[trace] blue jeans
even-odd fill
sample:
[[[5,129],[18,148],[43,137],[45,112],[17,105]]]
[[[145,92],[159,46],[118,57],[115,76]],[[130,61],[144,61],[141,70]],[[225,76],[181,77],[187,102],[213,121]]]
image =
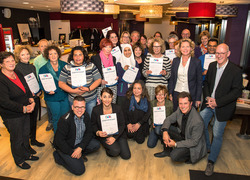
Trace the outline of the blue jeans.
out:
[[[210,153],[208,157],[208,160],[215,162],[216,162],[217,159],[222,145],[224,130],[226,126],[227,122],[228,121],[221,121],[223,122],[218,121],[216,116],[215,109],[212,109],[208,107],[206,108],[200,112],[200,114],[204,121],[205,129],[205,133],[207,150],[210,150]],[[208,130],[208,126],[210,121],[213,116],[214,116],[213,132],[213,136],[212,143],[210,143],[209,133]]]
[[[150,148],[154,148],[157,144],[159,138],[160,140],[161,132],[161,127],[163,126],[159,125],[161,126],[155,126],[154,130],[153,128],[152,131],[151,131],[147,142],[147,146]]]

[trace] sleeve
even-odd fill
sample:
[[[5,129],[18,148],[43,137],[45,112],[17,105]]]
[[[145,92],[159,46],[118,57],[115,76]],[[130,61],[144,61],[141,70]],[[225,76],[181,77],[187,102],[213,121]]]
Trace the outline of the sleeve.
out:
[[[67,70],[67,65],[65,65],[61,71],[60,73],[59,80],[60,81],[65,82],[63,83],[67,83],[67,80],[69,72]]]
[[[130,103],[129,99],[126,99],[123,105],[122,104],[123,114],[125,119],[125,123],[126,125],[131,123],[130,119],[129,118],[129,113],[128,115],[129,111],[129,107]]]
[[[164,120],[163,124],[161,129],[164,130],[162,129],[167,129],[168,130],[171,124],[175,123],[176,121],[177,123],[177,114],[179,110],[179,107],[178,109]]]
[[[168,57],[164,56],[164,59],[165,63],[164,64],[165,68],[163,69],[168,73],[165,75],[165,79],[169,79],[171,76],[171,65],[172,67],[171,61]]]
[[[123,74],[124,76],[125,70],[121,67],[121,63],[119,61],[116,65],[117,72],[118,78],[119,76],[118,82],[121,82],[122,80]]]
[[[174,79],[176,75],[177,72],[175,72],[175,68],[177,59],[175,58],[174,58],[171,68],[171,74],[168,85],[169,94],[173,94],[174,89],[175,87],[174,88],[175,84]]]
[[[148,123],[149,117],[150,119],[151,111],[151,106],[149,101],[147,101],[148,103],[148,110],[147,111],[139,122],[141,125],[145,123]]]
[[[92,63],[92,74],[94,81],[95,81],[102,78],[100,73],[94,63]]]
[[[205,77],[203,91],[203,98],[206,99],[206,97],[210,97],[212,92],[210,94],[209,89],[209,82],[211,82],[212,74],[212,70],[213,72],[212,67],[213,69],[212,64],[214,63],[210,63],[209,67],[208,68],[207,75]],[[206,102],[205,100],[203,103]]]
[[[142,71],[143,76],[146,78],[149,76],[147,74],[146,71],[149,70],[149,60],[150,56],[148,54],[146,58],[145,57],[144,65]]]
[[[198,59],[197,58],[198,62],[196,68],[197,68],[196,73],[197,71],[196,78],[196,86],[197,88],[196,93],[197,91],[196,96],[196,101],[200,101],[201,100],[202,88],[202,70],[201,61]]]

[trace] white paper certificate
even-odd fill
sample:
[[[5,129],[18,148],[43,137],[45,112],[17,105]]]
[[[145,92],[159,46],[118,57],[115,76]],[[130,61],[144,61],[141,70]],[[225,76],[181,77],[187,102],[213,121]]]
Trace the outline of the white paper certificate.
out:
[[[215,54],[205,54],[204,65],[204,69],[206,69],[207,70],[209,66],[210,63],[216,61],[215,56]]]
[[[129,67],[125,72],[122,78],[125,82],[130,83],[130,84],[134,82],[137,75],[139,69],[135,67]]]
[[[111,113],[113,114],[100,115],[101,123],[102,131],[107,133],[109,135],[118,134],[118,126],[116,113]]]
[[[149,70],[153,71],[152,72],[151,75],[154,75],[159,76],[161,71],[162,71],[163,62],[163,58],[150,58],[149,66]]]
[[[118,46],[114,48],[111,50],[112,57],[113,55],[116,59],[116,62],[120,62],[119,61],[121,57],[121,52],[119,47]]]
[[[155,125],[162,125],[166,117],[165,106],[159,106],[157,107],[153,107],[153,121]]]
[[[107,32],[110,30],[112,30],[111,26],[109,27],[108,27],[104,29],[102,29],[103,34],[106,39]]]
[[[165,50],[165,55],[171,60],[172,60],[176,57],[175,50],[173,49],[168,49],[170,50]]]
[[[25,78],[27,84],[28,84],[30,91],[35,94],[40,90],[38,82],[33,72],[23,77]]]
[[[44,73],[46,74],[39,74],[40,79],[43,87],[46,92],[55,91],[56,89],[56,87],[53,76],[49,73]]]
[[[115,66],[110,66],[112,67],[103,68],[103,72],[104,80],[108,82],[109,83],[105,85],[107,86],[111,86],[116,84],[117,82],[117,80],[114,80],[117,78],[117,74],[116,71]]]
[[[85,67],[73,67],[75,68],[71,68],[71,79],[72,87],[74,88],[86,85],[87,81],[86,80],[86,72]]]

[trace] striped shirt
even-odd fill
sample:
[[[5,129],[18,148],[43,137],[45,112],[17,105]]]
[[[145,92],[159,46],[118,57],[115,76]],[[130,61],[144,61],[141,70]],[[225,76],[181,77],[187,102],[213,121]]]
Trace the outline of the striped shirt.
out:
[[[98,70],[94,64],[90,62],[89,64],[84,63],[81,67],[85,67],[86,73],[86,78],[87,82],[85,86],[88,87],[90,87],[96,80],[101,79],[101,76]],[[73,61],[71,61],[71,63],[64,66],[64,67],[61,72],[59,79],[59,81],[61,81],[65,83],[69,86],[72,87],[71,76],[71,68],[79,67],[80,66],[75,66]],[[88,102],[92,100],[97,97],[96,89],[93,90],[89,92],[86,92],[81,96],[85,98],[86,102]],[[69,98],[73,101],[73,98],[79,94],[77,94],[71,93],[73,94],[69,94]]]
[[[148,53],[146,59],[145,57],[144,66],[142,72],[144,77],[146,78],[146,82],[147,86],[155,87],[159,85],[168,85],[168,79],[170,78],[171,74],[171,61],[168,57],[164,55],[162,56],[163,60],[163,65],[162,70],[164,70],[168,73],[164,76],[151,76],[147,75],[146,71],[149,70],[149,66],[150,58],[154,57],[151,55],[153,54]]]

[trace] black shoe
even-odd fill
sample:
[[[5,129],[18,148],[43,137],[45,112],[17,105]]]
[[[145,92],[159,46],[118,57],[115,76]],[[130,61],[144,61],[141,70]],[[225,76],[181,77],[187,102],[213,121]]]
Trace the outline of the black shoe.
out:
[[[86,156],[84,156],[82,157],[84,162],[87,162],[88,160]]]
[[[155,153],[154,156],[157,157],[161,158],[162,157],[170,156],[170,152],[167,150],[165,150],[159,153]]]
[[[36,154],[37,153],[34,149],[30,147],[29,150],[31,155],[32,154]]]
[[[45,146],[45,144],[37,141],[38,140],[31,140],[31,145],[39,147],[41,147]]]
[[[207,176],[211,176],[213,174],[214,170],[214,164],[210,162],[209,161],[205,170],[205,175]]]
[[[22,169],[30,169],[31,167],[28,163],[24,162],[20,164],[18,164],[16,165]]]
[[[49,130],[53,129],[53,124],[52,123],[48,123],[47,128],[46,126],[46,131],[51,131]]]
[[[39,160],[39,157],[31,155],[30,157],[24,159],[27,160],[35,161]]]

